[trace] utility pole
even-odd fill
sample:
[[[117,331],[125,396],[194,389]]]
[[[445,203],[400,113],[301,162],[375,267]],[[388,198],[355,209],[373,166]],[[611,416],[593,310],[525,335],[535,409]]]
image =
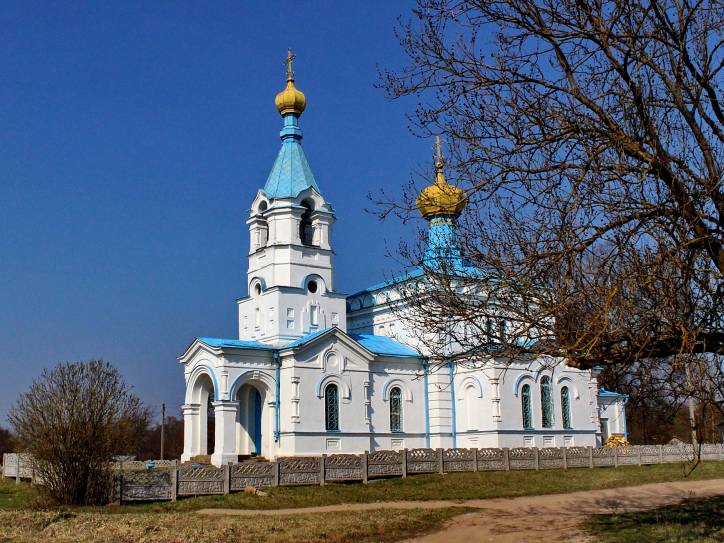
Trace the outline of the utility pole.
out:
[[[161,426],[160,458],[162,461],[164,458],[164,449],[165,433],[166,411],[166,406],[164,401],[162,404],[162,417]]]

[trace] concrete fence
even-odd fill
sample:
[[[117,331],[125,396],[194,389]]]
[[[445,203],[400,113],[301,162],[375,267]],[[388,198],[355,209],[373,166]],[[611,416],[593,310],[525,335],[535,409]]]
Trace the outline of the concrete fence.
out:
[[[644,465],[690,461],[696,454],[691,445],[643,445],[605,448],[579,447],[556,448],[406,449],[401,451],[385,450],[358,454],[337,454],[318,457],[294,457],[280,458],[273,462],[247,461],[218,468],[206,465],[179,466],[176,461],[128,462],[116,463],[115,500],[120,502],[170,500],[185,496],[226,494],[241,491],[247,487],[262,488],[277,486],[310,485],[355,481],[366,483],[373,478],[404,477],[417,474],[489,471],[616,467],[624,465]],[[3,476],[19,479],[33,477],[32,462],[28,455],[4,454],[3,459]],[[701,450],[701,461],[724,460],[724,444],[703,444]],[[155,469],[147,469],[149,464],[154,464]]]

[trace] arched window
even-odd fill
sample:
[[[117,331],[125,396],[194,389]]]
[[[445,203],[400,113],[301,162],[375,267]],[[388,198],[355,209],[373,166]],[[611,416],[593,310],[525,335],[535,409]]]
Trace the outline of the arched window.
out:
[[[325,387],[325,422],[327,431],[339,431],[339,401],[338,388],[336,384],[330,384]]]
[[[300,240],[303,245],[313,245],[313,229],[311,217],[313,206],[309,201],[305,200],[301,203],[305,210],[301,217],[299,225],[299,232]]]
[[[402,432],[402,393],[400,387],[393,387],[389,393],[390,415],[390,427],[392,432]]]
[[[552,387],[550,377],[544,376],[541,380],[541,398],[542,420],[542,426],[545,428],[552,428],[554,419],[553,412],[553,406]]]
[[[527,384],[522,387],[521,393],[522,415],[523,421],[523,425],[524,429],[532,429],[532,419],[531,396],[531,390],[530,385]]]
[[[571,428],[571,426],[570,396],[568,387],[564,386],[561,390],[561,403],[562,415],[563,427],[567,429]]]

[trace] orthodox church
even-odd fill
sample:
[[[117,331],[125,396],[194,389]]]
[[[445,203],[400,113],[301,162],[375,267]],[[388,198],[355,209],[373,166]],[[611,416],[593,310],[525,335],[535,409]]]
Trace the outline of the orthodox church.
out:
[[[268,458],[424,447],[598,446],[612,433],[625,434],[625,396],[598,388],[595,372],[535,361],[508,361],[492,359],[482,367],[470,370],[451,363],[445,371],[427,371],[425,353],[401,317],[399,287],[422,270],[348,295],[336,291],[332,231],[336,213],[323,195],[304,154],[299,120],[306,107],[306,97],[296,86],[289,52],[286,87],[274,101],[282,119],[281,148],[264,185],[254,196],[246,223],[250,233],[247,296],[238,299],[238,339],[198,337],[179,358],[185,377],[183,461],[210,453],[212,463],[218,466],[252,454]],[[430,226],[428,253],[435,254],[436,246],[452,243],[456,220],[465,206],[464,193],[446,182],[439,150],[434,183],[422,192],[417,205]],[[210,405],[214,415],[213,447],[207,433]]]

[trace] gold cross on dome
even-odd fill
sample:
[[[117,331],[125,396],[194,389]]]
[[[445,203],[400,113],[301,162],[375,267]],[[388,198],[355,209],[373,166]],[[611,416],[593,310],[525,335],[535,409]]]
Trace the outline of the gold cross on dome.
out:
[[[287,57],[285,61],[287,74],[287,81],[294,81],[294,73],[292,67],[292,62],[297,57],[293,53],[291,48],[288,49]]]
[[[436,161],[437,163],[442,164],[443,160],[441,144],[441,140],[439,135],[437,135],[436,138],[435,142],[436,156]]]

